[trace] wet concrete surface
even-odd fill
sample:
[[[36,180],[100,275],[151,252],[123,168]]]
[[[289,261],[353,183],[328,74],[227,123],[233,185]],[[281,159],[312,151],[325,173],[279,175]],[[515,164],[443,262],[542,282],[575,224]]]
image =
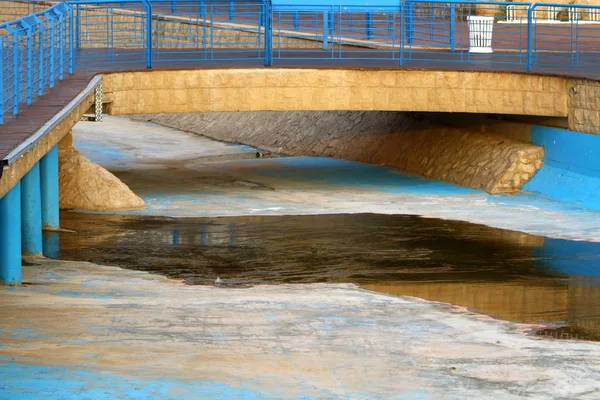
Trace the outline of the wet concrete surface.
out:
[[[539,327],[496,320],[443,303],[434,303],[411,297],[393,296],[367,291],[348,284],[261,285],[237,289],[200,285],[187,285],[155,274],[79,262],[27,259],[33,266],[24,267],[24,277],[30,286],[0,289],[0,398],[7,399],[253,399],[543,399],[597,399],[600,392],[600,352],[597,343],[571,340],[550,340],[530,335],[532,330]]]
[[[86,123],[75,143],[87,155],[116,173],[148,202],[149,209],[117,215],[62,212],[63,232],[44,232],[44,253],[53,258],[26,258],[23,287],[0,287],[0,399],[116,399],[221,399],[597,399],[600,395],[600,347],[595,341],[599,332],[598,243],[557,239],[557,236],[600,241],[600,216],[529,196],[500,197],[403,174],[389,168],[318,158],[253,159],[255,149],[212,142],[180,132],[146,124],[131,125],[127,120],[107,118],[107,124]],[[405,213],[476,222],[514,230],[493,229],[484,225],[399,214]]]
[[[191,284],[243,287],[265,284],[304,283],[353,283],[377,292],[413,296],[460,305],[498,318],[527,323],[549,323],[571,327],[571,331],[563,329],[556,336],[600,340],[600,249],[600,244],[553,239],[463,222],[398,215],[354,214],[303,216],[263,216],[175,219],[171,218],[90,214],[64,212],[62,216],[62,226],[77,233],[47,233],[46,246],[49,255],[62,259],[120,266],[159,274]]]

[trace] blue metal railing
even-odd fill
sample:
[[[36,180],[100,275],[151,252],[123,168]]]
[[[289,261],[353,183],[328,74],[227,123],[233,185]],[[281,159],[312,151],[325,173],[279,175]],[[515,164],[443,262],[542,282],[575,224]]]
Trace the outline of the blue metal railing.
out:
[[[444,68],[549,72],[567,74],[584,73],[600,77],[600,6],[490,1],[397,0],[382,0],[381,5],[359,5],[356,0],[347,0],[353,5],[315,0],[308,4],[296,4],[291,0],[224,0],[70,0],[31,15],[0,25],[0,124],[7,114],[18,115],[21,104],[29,104],[77,66],[123,63],[138,66],[170,65],[175,62],[195,62],[197,66],[210,61],[213,65],[226,66],[228,61],[238,60],[247,65],[294,65],[298,66],[339,65],[353,60],[352,66],[369,67],[429,66],[442,64]]]
[[[43,95],[46,89],[54,87],[56,80],[62,80],[65,72],[72,72],[74,58],[73,49],[71,45],[72,37],[72,9],[66,4],[60,3],[41,12],[0,25],[0,123],[4,123],[4,118],[7,113],[18,114],[20,105],[24,103],[30,105],[35,97]]]

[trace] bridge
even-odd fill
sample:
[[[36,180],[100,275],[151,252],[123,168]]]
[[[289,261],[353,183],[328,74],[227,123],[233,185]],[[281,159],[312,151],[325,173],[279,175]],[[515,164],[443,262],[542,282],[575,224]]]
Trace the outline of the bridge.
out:
[[[58,229],[58,145],[84,113],[94,112],[100,120],[103,112],[114,114],[211,111],[342,110],[422,111],[507,114],[568,118],[570,130],[600,134],[599,104],[600,86],[600,6],[546,3],[462,2],[412,0],[398,1],[315,1],[306,4],[295,1],[245,0],[236,1],[162,0],[75,0],[57,3],[6,1],[0,3],[0,16],[7,21],[0,25],[0,242],[0,283],[19,284],[21,280],[21,254],[43,254],[42,229]]]

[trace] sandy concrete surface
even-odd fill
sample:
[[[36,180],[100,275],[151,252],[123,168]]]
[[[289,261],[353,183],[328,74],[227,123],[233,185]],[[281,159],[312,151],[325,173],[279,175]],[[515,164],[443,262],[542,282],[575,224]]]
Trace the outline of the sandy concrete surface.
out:
[[[273,215],[289,215],[368,212],[386,214],[408,214],[467,221],[495,227],[558,238],[594,241],[600,241],[600,214],[531,195],[490,195],[485,192],[405,174],[396,169],[347,161],[313,157],[255,158],[255,148],[216,142],[196,135],[153,124],[116,117],[106,117],[102,123],[82,122],[74,128],[75,146],[87,157],[113,172],[144,200],[148,208],[143,214],[179,217],[200,216]]]
[[[363,399],[499,399],[536,398],[595,399],[600,395],[600,346],[596,343],[540,339],[525,334],[533,327],[497,321],[446,305],[412,298],[375,294],[350,285],[331,284],[259,286],[245,289],[223,289],[205,286],[191,286],[145,273],[83,263],[28,259],[40,265],[25,268],[23,279],[31,284],[18,288],[0,288],[0,318],[3,322],[0,332],[0,398],[81,398],[108,398],[93,393],[116,394],[121,398],[219,398],[270,399],[274,398]]]
[[[349,284],[274,285],[235,289],[215,286],[192,286],[156,275],[89,263],[27,258],[21,287],[0,287],[0,399],[482,399],[596,399],[600,397],[600,343],[549,339],[532,335],[535,326],[500,321],[446,304],[370,292]],[[348,212],[410,213],[469,220],[526,231],[586,238],[600,238],[598,219],[594,214],[527,197],[492,197],[482,192],[404,175],[388,168],[320,158],[288,158],[254,159],[256,149],[213,142],[192,135],[147,124],[133,124],[124,119],[107,118],[104,123],[82,123],[75,129],[76,148],[117,175],[145,200],[150,208],[136,213],[176,216],[339,213]]]

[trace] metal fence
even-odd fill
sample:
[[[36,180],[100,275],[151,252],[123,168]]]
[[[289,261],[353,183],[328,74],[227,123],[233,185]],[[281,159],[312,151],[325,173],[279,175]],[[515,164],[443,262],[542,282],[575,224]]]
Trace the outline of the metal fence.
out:
[[[266,0],[232,0],[222,1],[200,0],[72,0],[0,26],[0,122],[7,111],[17,115],[21,103],[29,103],[73,67],[108,64],[127,64],[133,68],[182,64],[230,66],[232,60],[241,65],[400,67],[522,71],[600,76],[600,6],[494,1],[451,2],[440,0],[403,0],[396,4],[352,6],[314,4],[281,4]]]
[[[73,72],[74,51],[71,45],[73,32],[71,8],[64,3],[60,3],[39,13],[33,14],[17,20],[0,25],[0,123],[3,123],[5,114],[10,113],[17,116],[21,104],[30,105],[36,96],[42,96],[47,88],[52,88],[57,80],[62,80],[66,72]]]

